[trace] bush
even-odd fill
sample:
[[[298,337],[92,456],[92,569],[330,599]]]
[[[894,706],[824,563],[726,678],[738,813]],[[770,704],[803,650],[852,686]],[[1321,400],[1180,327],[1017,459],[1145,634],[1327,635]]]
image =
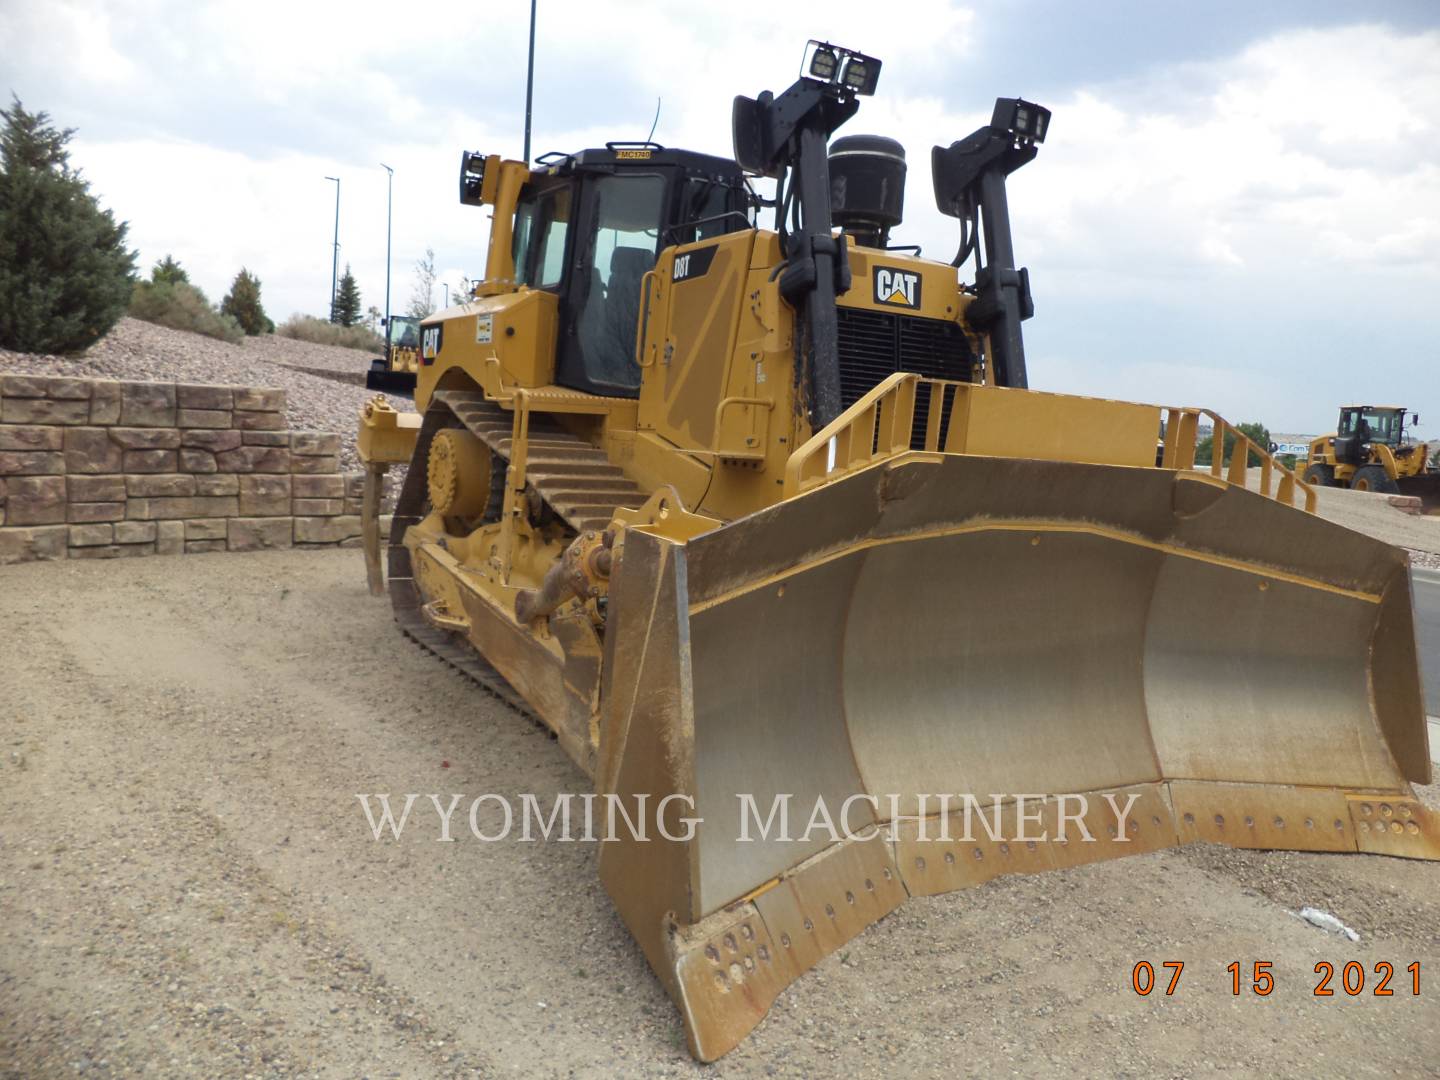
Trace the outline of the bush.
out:
[[[102,210],[78,171],[70,168],[66,146],[74,131],[51,128],[46,113],[27,113],[17,97],[8,110],[0,110],[4,123],[0,136],[0,347],[30,353],[69,353],[81,351],[105,335],[124,312],[135,271],[135,253],[126,248],[127,224],[116,223],[110,211]]]
[[[1247,422],[1237,425],[1240,431],[1262,449],[1267,449],[1271,441],[1268,429],[1258,422]],[[1195,464],[1208,466],[1212,464],[1214,448],[1213,434],[1201,440],[1197,445]],[[1227,428],[1224,442],[1222,464],[1229,464],[1232,456],[1236,439],[1235,432]],[[1253,450],[1247,454],[1247,467],[1255,467],[1261,464],[1261,457]]]
[[[232,316],[218,312],[210,304],[202,291],[188,283],[141,282],[134,285],[129,312],[133,317],[174,329],[202,334],[235,344],[243,340],[244,332]]]
[[[255,336],[264,333],[274,333],[275,325],[266,314],[260,300],[261,281],[242,267],[234,281],[230,292],[223,300],[220,308],[221,314],[232,316],[248,336]]]
[[[344,327],[322,319],[296,314],[276,329],[276,333],[281,336],[318,344],[331,345],[364,350],[379,354],[384,352],[384,343],[382,338],[366,327],[360,325]]]
[[[151,270],[151,282],[159,284],[166,284],[191,283],[188,274],[180,264],[168,252],[162,260],[157,260]]]

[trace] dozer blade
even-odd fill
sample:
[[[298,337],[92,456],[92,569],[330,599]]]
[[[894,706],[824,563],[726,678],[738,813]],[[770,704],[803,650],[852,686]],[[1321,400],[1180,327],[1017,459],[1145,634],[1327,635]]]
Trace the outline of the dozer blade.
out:
[[[1409,784],[1430,779],[1406,557],[1402,551],[1205,475],[1171,470],[912,452],[679,544],[640,527],[627,530],[611,591],[598,788],[628,803],[665,800],[666,832],[602,844],[601,879],[683,1013],[693,1053],[711,1061],[738,1043],[790,981],[908,897],[974,886],[1000,874],[1055,869],[1200,840],[1252,847],[1440,858],[1440,817],[1416,800]],[[819,803],[842,836],[815,824]]]

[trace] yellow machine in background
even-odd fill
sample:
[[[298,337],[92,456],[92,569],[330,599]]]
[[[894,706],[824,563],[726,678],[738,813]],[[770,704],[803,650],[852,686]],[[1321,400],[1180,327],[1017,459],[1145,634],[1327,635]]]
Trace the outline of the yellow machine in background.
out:
[[[938,207],[961,222],[960,254],[952,265],[889,246],[902,215],[904,150],[880,136],[827,140],[876,86],[878,60],[813,42],[804,77],[782,94],[735,100],[735,161],[647,144],[620,144],[526,163],[465,154],[461,201],[494,208],[486,276],[472,298],[423,322],[416,414],[370,403],[358,443],[367,465],[366,536],[373,585],[381,587],[378,484],[389,464],[409,462],[388,543],[389,595],[404,631],[550,729],[604,797],[660,821],[601,845],[600,874],[615,904],[682,1012],[693,1053],[709,1061],[735,1046],[790,981],[910,896],[1204,839],[1241,846],[1437,857],[1440,824],[1409,787],[1430,777],[1405,553],[1314,517],[1314,492],[1239,432],[1232,464],[1194,469],[1197,426],[1208,418],[1220,445],[1228,425],[1210,413],[1028,390],[1020,324],[1032,311],[1027,273],[1013,264],[1004,178],[1035,156],[1050,114],[1022,99],[999,100],[991,124],[931,156]],[[938,839],[952,816],[939,794],[1000,794],[1001,835]],[[1029,792],[1046,793],[1031,819],[1052,837],[1070,798],[1089,794],[1091,844],[1015,841]],[[746,173],[776,179],[775,229],[757,228]],[[779,798],[798,819],[789,838],[754,831]],[[818,804],[843,825],[843,835],[804,829]],[[1260,491],[1245,489],[1247,451],[1263,460]],[[1126,819],[1106,818],[1106,793],[1133,808]],[[955,270],[974,253],[979,267],[968,283]]]
[[[386,321],[386,356],[372,361],[366,380],[367,388],[413,394],[419,365],[419,318],[392,315]]]
[[[1429,468],[1430,444],[1408,440],[1405,431],[1407,411],[1404,407],[1353,405],[1341,408],[1336,434],[1316,438],[1311,442],[1304,472],[1306,482],[1320,486],[1347,486],[1356,490],[1420,496],[1427,510],[1440,512],[1440,473]],[[1410,423],[1417,426],[1420,421],[1418,414],[1410,414]]]

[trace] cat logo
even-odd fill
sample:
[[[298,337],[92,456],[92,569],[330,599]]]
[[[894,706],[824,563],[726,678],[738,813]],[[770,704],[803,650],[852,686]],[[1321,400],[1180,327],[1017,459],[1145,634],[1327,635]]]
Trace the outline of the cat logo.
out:
[[[438,355],[441,346],[443,323],[438,325],[423,327],[421,338],[421,351],[424,362],[428,364],[433,362]]]
[[[873,293],[875,302],[886,305],[916,308],[920,307],[921,287],[920,273],[876,266],[873,277],[874,289]]]

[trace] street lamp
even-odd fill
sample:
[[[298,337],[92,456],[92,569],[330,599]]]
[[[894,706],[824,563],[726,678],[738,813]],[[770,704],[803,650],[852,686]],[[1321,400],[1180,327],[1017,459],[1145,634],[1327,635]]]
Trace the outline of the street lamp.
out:
[[[326,175],[325,179],[336,182],[335,220],[332,265],[332,287],[330,297],[330,322],[335,321],[338,280],[338,225],[340,198],[340,178]]]
[[[386,340],[389,341],[390,300],[391,290],[391,231],[393,196],[393,168],[383,163],[379,163],[387,172],[387,252],[385,302],[385,322]]]
[[[447,310],[450,304],[449,295],[449,287],[448,283],[442,283],[444,289],[445,303]]]

